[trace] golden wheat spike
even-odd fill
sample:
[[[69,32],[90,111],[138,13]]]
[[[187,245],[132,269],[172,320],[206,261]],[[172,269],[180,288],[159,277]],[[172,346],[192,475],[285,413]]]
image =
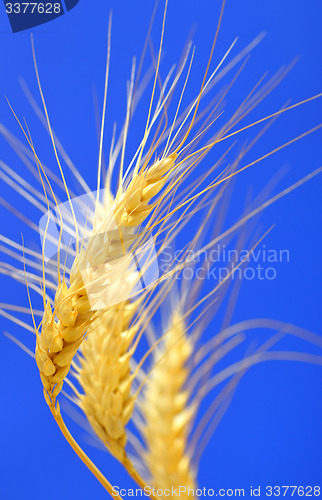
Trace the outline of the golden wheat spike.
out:
[[[83,344],[80,350],[80,364],[77,370],[77,378],[83,392],[79,397],[79,404],[87,417],[96,433],[112,454],[121,462],[125,462],[125,452],[126,438],[125,427],[133,412],[133,401],[130,394],[131,389],[130,360],[128,349],[135,335],[135,330],[128,327],[136,309],[136,304],[127,301],[117,305],[105,314],[93,324],[93,331]]]
[[[149,200],[160,192],[166,180],[169,169],[173,168],[174,159],[159,161],[149,169],[136,175],[132,180],[122,196],[116,198],[114,216],[120,225],[121,237],[117,238],[118,229],[105,233],[92,234],[86,249],[82,249],[75,259],[70,275],[70,285],[68,289],[64,279],[59,285],[55,295],[55,307],[53,312],[48,302],[46,305],[42,325],[41,334],[37,336],[36,359],[46,393],[46,397],[53,404],[62,387],[64,379],[69,371],[72,360],[78,349],[95,316],[92,310],[90,300],[100,288],[109,287],[109,275],[106,276],[106,263],[114,259],[110,265],[110,272],[119,262],[118,256],[122,258],[126,236],[122,232],[122,226],[138,226],[151,212],[153,205],[148,204]],[[119,274],[126,276],[129,271],[126,265],[128,261],[125,254],[124,269],[119,269]],[[82,273],[89,272],[88,267],[89,263],[93,270],[85,284]],[[110,221],[110,214],[106,214],[106,220]],[[107,302],[105,308],[110,306]],[[112,239],[112,244],[107,243]]]
[[[194,412],[193,406],[189,404],[190,391],[187,383],[190,373],[188,363],[193,351],[192,342],[186,331],[185,322],[180,307],[176,307],[171,317],[169,328],[163,341],[155,351],[153,359],[153,369],[148,381],[140,406],[140,410],[144,418],[145,422],[142,432],[146,445],[146,452],[144,457],[150,476],[151,484],[164,491],[170,487],[178,488],[178,486],[196,488],[196,477],[191,465],[191,458],[187,452],[187,443],[189,428]]]
[[[126,426],[131,418],[134,409],[135,399],[131,392],[133,377],[130,367],[131,353],[128,349],[136,334],[136,328],[128,326],[136,310],[137,304],[127,301],[111,309],[95,328],[83,344],[80,350],[80,362],[76,369],[76,376],[82,391],[78,396],[78,403],[88,419],[94,431],[112,455],[124,465],[128,472],[143,489],[145,484],[129,459],[125,449],[127,442]]]

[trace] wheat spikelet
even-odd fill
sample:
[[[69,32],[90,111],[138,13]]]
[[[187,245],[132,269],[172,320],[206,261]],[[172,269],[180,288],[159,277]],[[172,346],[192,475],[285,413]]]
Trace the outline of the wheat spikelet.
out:
[[[141,411],[145,421],[143,432],[147,450],[144,457],[150,476],[151,484],[164,491],[170,487],[178,488],[178,486],[196,488],[195,474],[191,466],[191,458],[187,453],[187,446],[188,432],[194,410],[189,401],[190,394],[188,384],[189,368],[187,364],[193,351],[193,344],[187,333],[183,316],[178,306],[172,314],[169,327],[161,344],[156,350],[152,364],[153,369],[148,381],[141,407]]]
[[[118,223],[122,226],[137,226],[143,222],[151,212],[152,207],[148,202],[159,193],[165,184],[175,165],[175,161],[178,156],[175,152],[167,157],[157,161],[145,170],[138,173],[135,172],[124,194],[118,193],[116,200],[117,207],[115,211],[115,217]]]

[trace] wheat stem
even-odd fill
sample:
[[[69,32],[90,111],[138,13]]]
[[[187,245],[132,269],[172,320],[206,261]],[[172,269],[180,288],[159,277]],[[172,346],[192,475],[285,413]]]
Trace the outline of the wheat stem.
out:
[[[90,459],[79,445],[75,440],[69,431],[63,419],[59,410],[59,406],[55,406],[55,404],[51,404],[50,407],[51,412],[60,430],[67,441],[71,447],[86,466],[106,490],[113,498],[122,498],[119,494],[114,491],[112,486],[109,482],[105,477]]]

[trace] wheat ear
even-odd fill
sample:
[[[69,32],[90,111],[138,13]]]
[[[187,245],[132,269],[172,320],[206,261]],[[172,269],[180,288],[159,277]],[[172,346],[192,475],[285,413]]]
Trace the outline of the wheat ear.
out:
[[[196,487],[194,471],[191,466],[191,458],[187,453],[188,430],[194,413],[193,407],[189,403],[189,390],[187,386],[187,382],[190,372],[187,364],[193,351],[193,346],[185,327],[185,321],[178,306],[172,315],[169,328],[166,333],[163,341],[155,351],[152,372],[149,376],[140,409],[145,421],[143,429],[143,434],[146,445],[146,451],[144,459],[150,474],[151,483],[164,491],[168,488],[183,486],[192,488]]]
[[[41,335],[36,329],[36,351],[35,356],[43,385],[45,399],[62,433],[70,445],[80,458],[111,496],[115,496],[112,486],[109,482],[84,452],[69,432],[60,413],[60,405],[56,399],[61,390],[65,379],[70,369],[72,360],[84,337],[95,315],[91,309],[90,303],[84,285],[80,269],[80,263],[86,254],[83,248],[75,260],[70,273],[70,284],[68,288],[64,279],[59,285],[56,293],[54,311],[47,301],[42,322]]]
[[[47,302],[42,323],[42,330],[41,335],[37,335],[36,358],[42,381],[47,402],[50,406],[63,387],[63,382],[69,371],[73,357],[76,353],[91,322],[93,315],[78,263],[87,259],[93,266],[104,264],[110,255],[108,250],[102,248],[102,238],[98,235],[93,235],[87,253],[83,249],[79,258],[76,258],[71,272],[69,289],[64,280],[59,286],[55,296],[55,308],[53,312],[49,303]],[[175,159],[178,155],[174,154],[166,158],[158,161],[144,171],[134,175],[124,193],[119,192],[116,198],[114,217],[121,227],[137,226],[143,222],[151,212],[154,206],[148,202],[160,192],[174,166]],[[121,244],[115,251],[120,255]]]
[[[130,370],[130,359],[129,346],[133,340],[136,333],[135,328],[128,327],[136,310],[136,303],[124,302],[119,304],[106,313],[103,320],[98,320],[93,332],[83,344],[81,348],[80,366],[76,367],[78,380],[84,392],[79,397],[79,404],[87,417],[97,435],[116,458],[125,465],[127,461],[125,449],[126,437],[125,427],[133,413],[134,400],[130,393],[132,382]]]

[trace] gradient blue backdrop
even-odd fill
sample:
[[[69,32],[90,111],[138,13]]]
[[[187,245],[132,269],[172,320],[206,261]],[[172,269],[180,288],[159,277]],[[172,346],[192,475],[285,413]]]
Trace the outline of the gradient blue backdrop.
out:
[[[251,370],[242,381],[232,404],[210,443],[201,463],[200,482],[201,486],[230,488],[284,484],[314,485],[322,483],[321,386],[321,368],[304,364],[266,363]],[[75,164],[94,189],[98,149],[91,86],[96,85],[100,104],[102,100],[109,9],[113,9],[111,72],[107,134],[111,133],[113,121],[124,117],[126,91],[125,80],[129,77],[132,55],[140,56],[154,3],[146,0],[82,0],[68,15],[33,30],[40,73],[53,126]],[[106,499],[106,493],[75,456],[58,431],[43,400],[39,376],[33,360],[1,335],[1,431],[0,498],[4,500],[41,499]],[[251,116],[255,119],[279,108],[289,99],[295,102],[321,92],[321,23],[322,5],[320,0],[273,0],[269,2],[228,0],[215,57],[217,62],[235,37],[239,35],[238,48],[242,48],[264,30],[268,35],[254,51],[229,105],[232,110],[266,69],[272,73],[298,56],[299,62],[278,88]],[[291,258],[290,263],[278,266],[278,278],[273,281],[252,281],[244,283],[234,317],[236,321],[258,317],[266,317],[280,319],[321,333],[321,178],[316,178],[266,211],[260,219],[264,228],[277,224],[266,243],[271,248],[289,248]],[[31,51],[30,32],[12,34],[2,3],[0,9],[0,121],[16,134],[21,134],[5,100],[6,95],[21,118],[25,116],[35,136],[46,137],[18,85],[18,76],[26,80],[34,95],[38,96]],[[165,37],[163,74],[178,60],[191,28],[195,28],[196,62],[188,90],[190,98],[197,92],[213,38],[219,10],[218,0],[170,0]],[[244,179],[256,189],[284,165],[290,169],[279,185],[281,189],[320,166],[321,135],[314,134],[263,163]],[[315,101],[280,118],[254,151],[254,158],[318,124],[321,119],[321,102]],[[114,484],[128,486],[132,484],[118,464],[109,455],[88,446],[88,451]],[[1,277],[1,301],[27,304],[25,289]],[[0,232],[20,241],[24,225],[1,209]],[[1,182],[1,194],[34,220],[37,213]],[[1,140],[1,159],[21,173],[24,167],[5,143]],[[6,330],[32,345],[26,333],[1,317],[1,331]],[[40,154],[46,156],[50,142],[37,141]],[[161,15],[160,8],[153,38],[157,47]],[[139,129],[132,137],[132,147],[140,137]],[[70,421],[71,427],[80,438],[83,433]],[[47,153],[47,162],[54,166],[54,158]]]

